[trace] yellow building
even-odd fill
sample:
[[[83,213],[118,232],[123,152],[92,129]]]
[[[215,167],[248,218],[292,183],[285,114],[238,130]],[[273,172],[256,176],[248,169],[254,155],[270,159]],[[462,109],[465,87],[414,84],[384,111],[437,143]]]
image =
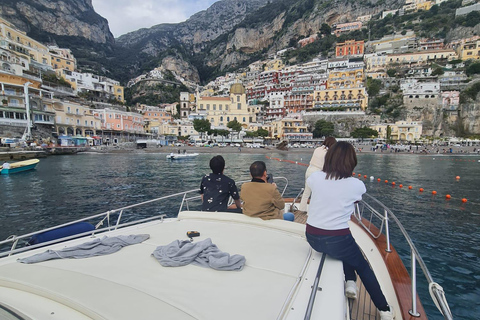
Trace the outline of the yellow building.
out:
[[[236,120],[241,123],[247,125],[252,122],[256,122],[256,111],[255,106],[249,106],[246,101],[246,91],[242,84],[236,83],[230,87],[230,93],[228,97],[197,97],[197,112],[202,115],[205,115],[205,118],[209,120],[212,126],[220,127],[224,127],[231,121]]]
[[[76,71],[76,60],[72,53],[70,49],[59,48],[55,46],[48,46],[51,57],[51,64],[53,69],[57,71],[57,70],[66,69],[70,71]]]
[[[331,89],[324,90],[314,91],[314,95],[313,108],[318,109],[328,108],[332,108],[339,109],[343,111],[364,111],[368,104],[368,95],[364,86],[359,88]]]
[[[330,89],[351,88],[355,88],[360,87],[364,85],[364,73],[363,68],[348,68],[346,69],[335,69],[330,71],[329,74],[327,84],[327,88]]]
[[[378,124],[370,125],[370,128],[376,130],[379,134],[378,138],[387,139],[387,133],[389,129],[391,130],[390,135],[390,139],[394,141],[404,141],[413,142],[417,141],[421,139],[422,131],[422,123],[420,122],[406,120],[408,121],[398,121],[393,124]]]
[[[100,118],[95,116],[92,109],[88,106],[83,105],[73,102],[56,100],[53,104],[56,116],[55,132],[59,135],[71,135],[92,136],[97,135],[99,130],[101,130],[102,123]]]
[[[282,70],[285,66],[282,60],[280,59],[273,59],[275,60],[270,60],[266,62],[264,69],[264,71],[265,71],[278,70],[276,71]]]
[[[15,26],[4,19],[0,17],[0,48],[8,49],[28,59],[33,68],[51,69],[51,56],[49,52],[48,47],[33,39],[27,36],[25,32],[18,30]],[[28,66],[24,67],[28,70]]]
[[[290,114],[286,117],[280,120],[275,121],[271,123],[271,129],[270,133],[272,139],[278,139],[290,141],[301,141],[310,140],[313,138],[313,134],[308,131],[308,126],[304,122],[301,114],[295,113],[297,114]]]
[[[459,59],[463,60],[476,59],[480,59],[480,39],[471,39],[471,40],[460,43],[456,49]]]

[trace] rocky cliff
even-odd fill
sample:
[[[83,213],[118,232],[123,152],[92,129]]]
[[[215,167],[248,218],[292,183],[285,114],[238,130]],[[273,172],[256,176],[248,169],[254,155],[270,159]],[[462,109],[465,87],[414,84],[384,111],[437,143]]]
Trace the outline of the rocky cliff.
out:
[[[72,42],[85,40],[92,43],[113,45],[114,38],[108,27],[108,21],[95,12],[91,0],[2,0],[0,3],[0,15],[12,23],[18,28],[26,32],[30,36],[41,42],[60,42],[59,45],[68,44]]]

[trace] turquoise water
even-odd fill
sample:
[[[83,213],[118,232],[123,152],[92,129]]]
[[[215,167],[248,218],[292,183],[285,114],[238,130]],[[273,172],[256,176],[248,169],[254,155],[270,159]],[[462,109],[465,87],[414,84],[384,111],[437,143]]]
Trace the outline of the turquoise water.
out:
[[[390,207],[405,226],[425,261],[433,277],[444,289],[455,319],[480,319],[480,234],[477,229],[480,224],[480,165],[478,156],[453,156],[433,155],[427,156],[396,154],[358,154],[359,162],[355,172],[367,177],[365,181],[367,191]],[[80,154],[73,156],[54,156],[42,159],[36,170],[9,176],[0,175],[0,222],[0,240],[12,234],[22,234],[68,221],[181,191],[198,188],[202,176],[210,171],[207,164],[213,154],[202,154],[194,159],[178,161],[167,161],[164,154],[142,153],[126,154]],[[225,174],[237,180],[249,180],[248,167],[254,160],[265,160],[269,173],[275,176],[284,176],[289,180],[288,196],[295,196],[303,186],[306,167],[290,163],[266,159],[265,154],[223,154],[227,164]],[[310,159],[310,152],[285,154],[272,153],[267,156],[305,163]],[[443,319],[428,298],[428,291],[419,292],[430,319]],[[395,241],[399,233],[393,230],[394,246],[409,267],[409,254],[406,244]],[[152,213],[166,213],[174,217],[174,212],[152,206]],[[417,277],[421,285],[426,284],[422,273]],[[445,200],[445,194],[451,194],[451,200]],[[431,194],[432,190],[438,191],[436,197]],[[425,189],[423,193],[418,192],[420,187]],[[462,203],[461,198],[466,198],[468,202]],[[369,176],[375,177],[371,182]]]

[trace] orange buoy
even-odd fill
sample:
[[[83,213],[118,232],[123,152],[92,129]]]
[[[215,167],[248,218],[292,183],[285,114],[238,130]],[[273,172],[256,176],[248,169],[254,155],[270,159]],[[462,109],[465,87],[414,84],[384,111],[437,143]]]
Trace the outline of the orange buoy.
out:
[[[358,177],[361,177],[361,174],[358,174]]]
[[[422,192],[425,190],[422,188],[420,188],[419,191]]]
[[[399,187],[402,188],[403,186],[403,184],[400,184]]]
[[[460,176],[456,176],[456,180],[459,180],[460,178]]]
[[[367,175],[364,175],[364,178],[367,178]]]
[[[409,185],[408,189],[412,189],[414,187],[410,186]]]
[[[385,180],[385,183],[388,183],[388,180]]]
[[[352,176],[355,176],[355,172],[352,172]]]
[[[466,203],[467,201],[466,197],[465,199],[464,197],[462,200],[463,203]]]
[[[436,195],[438,193],[436,191],[432,191],[432,195]]]
[[[394,182],[392,182],[392,186],[395,186],[397,184]]]
[[[381,180],[382,179],[378,178],[377,181],[380,182]]]
[[[446,197],[446,199],[451,199],[451,195],[449,194],[447,194]]]

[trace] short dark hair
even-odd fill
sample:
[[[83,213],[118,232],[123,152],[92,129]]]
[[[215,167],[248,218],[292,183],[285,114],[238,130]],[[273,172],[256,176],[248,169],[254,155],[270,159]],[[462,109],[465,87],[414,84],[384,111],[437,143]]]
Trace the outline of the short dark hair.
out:
[[[336,180],[351,177],[354,169],[357,164],[357,159],[354,147],[350,143],[342,141],[339,141],[329,148],[325,157],[325,161],[324,163],[323,170],[326,174],[326,179],[332,179]]]
[[[323,143],[324,147],[325,145],[328,149],[329,148],[334,144],[336,143],[336,139],[333,137],[326,137]]]
[[[264,172],[266,171],[266,164],[262,161],[256,161],[252,163],[250,167],[250,173],[253,178],[258,178],[262,177]]]
[[[220,155],[216,155],[218,156],[214,156],[210,161],[210,167],[213,173],[217,174],[222,173],[225,167],[225,162],[224,158]]]

